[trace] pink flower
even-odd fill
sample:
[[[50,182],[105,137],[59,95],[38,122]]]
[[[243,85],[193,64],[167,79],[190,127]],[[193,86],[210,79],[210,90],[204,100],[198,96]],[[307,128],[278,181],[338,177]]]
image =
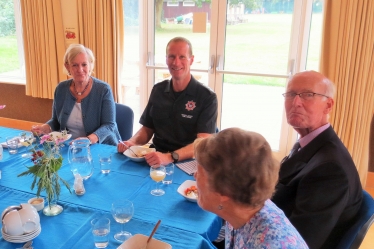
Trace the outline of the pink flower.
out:
[[[60,138],[56,138],[55,141],[56,145],[60,145],[59,144],[64,142],[64,138],[58,137]]]
[[[47,141],[52,141],[52,139],[50,135],[48,134],[44,135],[40,138],[40,144],[42,144]]]

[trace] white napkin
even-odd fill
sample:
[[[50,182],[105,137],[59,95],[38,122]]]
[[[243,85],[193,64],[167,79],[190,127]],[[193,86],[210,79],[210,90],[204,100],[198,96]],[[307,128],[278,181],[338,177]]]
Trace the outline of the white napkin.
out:
[[[191,160],[193,161],[189,161],[175,164],[179,167],[179,168],[185,172],[190,175],[193,175],[197,170],[197,164],[196,160]]]

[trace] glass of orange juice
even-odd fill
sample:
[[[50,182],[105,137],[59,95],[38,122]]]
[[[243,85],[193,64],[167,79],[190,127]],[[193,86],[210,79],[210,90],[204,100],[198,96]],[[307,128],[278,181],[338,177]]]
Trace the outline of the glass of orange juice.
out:
[[[162,181],[165,177],[166,176],[166,172],[165,167],[161,165],[162,166],[155,167],[157,166],[151,166],[150,169],[150,175],[153,180],[156,181],[156,189],[151,190],[151,194],[157,196],[161,196],[165,194],[165,191],[163,190],[158,188],[159,182]]]

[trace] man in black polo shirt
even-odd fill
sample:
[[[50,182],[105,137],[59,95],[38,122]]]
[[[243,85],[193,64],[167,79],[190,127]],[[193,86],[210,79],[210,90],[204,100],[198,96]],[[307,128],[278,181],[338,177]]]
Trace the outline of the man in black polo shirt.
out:
[[[133,137],[123,142],[128,146],[141,145],[145,144],[153,137],[153,144],[156,148],[156,152],[150,153],[144,157],[149,165],[165,165],[171,162],[175,162],[183,160],[193,158],[193,141],[197,138],[206,137],[215,132],[217,115],[217,98],[215,93],[195,79],[190,72],[190,67],[194,60],[191,43],[186,39],[182,37],[175,37],[168,42],[166,49],[166,61],[172,78],[161,82],[155,85],[152,90],[149,101],[140,119],[141,128]],[[118,144],[117,148],[119,153],[125,151],[126,147],[122,144]]]

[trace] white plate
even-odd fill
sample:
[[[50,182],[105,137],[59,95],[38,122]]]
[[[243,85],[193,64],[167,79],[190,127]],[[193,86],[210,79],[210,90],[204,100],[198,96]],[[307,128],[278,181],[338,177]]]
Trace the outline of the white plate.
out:
[[[148,238],[149,237],[141,234],[136,234],[130,238],[120,245],[117,249],[142,249],[146,244],[146,242]],[[146,248],[149,249],[171,249],[172,247],[171,245],[165,242],[152,238]]]
[[[23,235],[17,236],[13,236],[6,234],[1,228],[2,232],[2,235],[3,239],[9,242],[16,243],[23,243],[33,239],[37,237],[41,232],[41,226],[39,225],[37,229],[36,229],[32,232]]]
[[[145,161],[144,157],[136,157],[133,152],[134,152],[138,155],[144,155],[150,152],[154,152],[156,151],[155,148],[150,148],[139,146],[131,146],[131,150],[127,149],[123,154],[129,158],[131,160],[137,162],[143,162]]]
[[[63,143],[64,142],[70,139],[72,135],[70,134],[66,134],[64,137],[61,132],[54,131],[54,132],[49,133],[49,135],[53,136],[55,138],[61,138],[63,139]]]
[[[183,197],[189,201],[193,202],[197,202],[197,198],[192,198],[185,195],[184,191],[188,188],[193,187],[191,186],[195,186],[197,187],[196,181],[191,180],[187,180],[184,182],[178,187],[177,192],[183,196]]]

